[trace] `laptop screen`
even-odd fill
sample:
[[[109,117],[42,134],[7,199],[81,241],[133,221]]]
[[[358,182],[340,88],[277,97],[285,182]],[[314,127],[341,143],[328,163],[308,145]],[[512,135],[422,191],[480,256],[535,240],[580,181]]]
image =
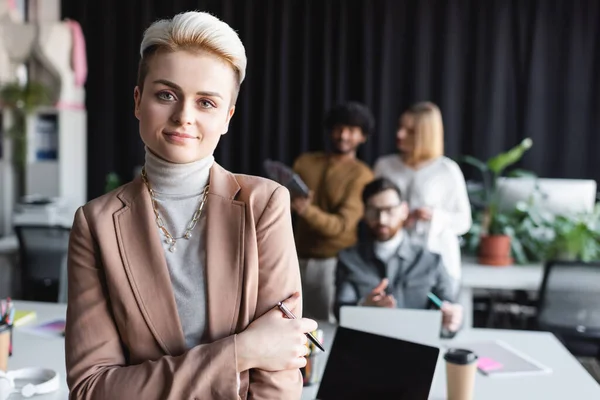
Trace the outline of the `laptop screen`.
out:
[[[406,400],[427,400],[432,382],[439,353],[439,348],[414,343],[346,328],[338,327],[332,345],[317,396],[318,400],[347,399],[383,399]]]

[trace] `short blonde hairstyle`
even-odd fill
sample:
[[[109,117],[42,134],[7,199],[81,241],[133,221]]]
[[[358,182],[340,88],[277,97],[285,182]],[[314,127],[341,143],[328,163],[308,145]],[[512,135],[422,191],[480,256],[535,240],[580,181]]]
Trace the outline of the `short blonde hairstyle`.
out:
[[[175,15],[172,19],[164,20],[159,20],[150,25],[144,33],[140,48],[140,54],[141,58],[138,71],[138,86],[142,89],[145,78],[148,72],[148,64],[150,60],[158,51],[201,50],[209,52],[229,63],[232,67],[237,77],[237,89],[241,84],[245,77],[247,62],[245,49],[237,33],[227,24],[216,17],[206,12],[191,11]]]
[[[413,165],[439,157],[444,154],[444,133],[442,115],[438,106],[431,102],[420,102],[411,106],[406,112],[414,118],[414,147],[412,152],[405,161],[410,165]]]

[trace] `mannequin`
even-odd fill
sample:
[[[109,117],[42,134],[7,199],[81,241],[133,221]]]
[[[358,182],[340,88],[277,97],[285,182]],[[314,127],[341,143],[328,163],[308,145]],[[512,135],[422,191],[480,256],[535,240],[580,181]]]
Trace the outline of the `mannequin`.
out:
[[[13,77],[11,74],[12,69],[8,53],[4,45],[4,39],[0,43],[0,85],[7,82],[11,81]],[[0,38],[6,38],[7,34],[6,34],[2,23],[0,21]]]
[[[8,23],[9,24],[20,20],[17,10],[14,8],[14,4],[7,0],[0,0],[0,85],[15,80],[15,71],[10,59],[8,50],[6,47],[5,43],[8,39],[10,33],[10,29],[5,29],[4,25]]]
[[[58,108],[69,108],[82,109],[84,105],[85,94],[83,86],[87,71],[87,66],[85,60],[85,45],[80,26],[77,22],[68,20],[59,22],[23,23],[17,10],[6,0],[0,0],[0,84],[12,82],[17,78],[17,68],[28,60],[40,65],[42,71],[40,78],[44,81],[49,80],[46,85],[53,89],[53,98]]]
[[[77,85],[75,73],[72,67],[73,57],[73,47],[74,43],[72,30],[69,22],[58,22],[56,23],[42,23],[38,25],[38,36],[33,49],[33,54],[36,60],[40,62],[44,70],[48,71],[57,84],[51,86],[58,88],[58,92],[56,98],[58,108],[82,108],[85,101],[85,95],[83,85]]]
[[[29,58],[36,36],[36,29],[34,25],[18,23],[11,18],[8,12],[0,17],[0,30],[1,34],[0,51],[0,81],[4,83],[15,80],[17,67],[22,64]]]

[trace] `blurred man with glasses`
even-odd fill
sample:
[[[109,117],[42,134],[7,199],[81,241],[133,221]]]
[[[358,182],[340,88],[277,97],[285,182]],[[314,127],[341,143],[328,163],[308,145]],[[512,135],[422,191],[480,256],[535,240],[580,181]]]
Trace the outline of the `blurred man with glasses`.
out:
[[[408,215],[408,207],[398,187],[387,178],[379,178],[366,185],[362,194],[362,199],[365,206],[364,222],[369,232],[369,240],[339,252],[336,276],[336,285],[335,314],[339,318],[339,307],[346,305],[357,305],[377,307],[422,309],[435,307],[428,294],[432,293],[442,300],[443,329],[456,333],[462,322],[462,306],[454,304],[452,283],[439,255],[411,242],[408,236],[403,233],[403,225]]]

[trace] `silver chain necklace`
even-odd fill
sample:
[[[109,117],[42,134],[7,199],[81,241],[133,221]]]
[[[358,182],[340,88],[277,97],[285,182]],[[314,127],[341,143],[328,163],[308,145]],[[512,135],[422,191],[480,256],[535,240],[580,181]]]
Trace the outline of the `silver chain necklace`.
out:
[[[192,232],[201,216],[207,197],[209,186],[207,184],[202,193],[201,200],[198,207],[194,213],[191,220],[182,236],[178,237],[174,237],[166,228],[163,220],[159,214],[158,210],[158,206],[155,193],[150,184],[147,177],[145,166],[143,166],[141,172],[142,179],[146,186],[151,196],[153,211],[155,215],[155,220],[158,227],[167,240],[165,240],[169,247],[169,251],[173,253],[176,251],[176,246],[177,240],[183,239],[188,240],[192,237]]]

